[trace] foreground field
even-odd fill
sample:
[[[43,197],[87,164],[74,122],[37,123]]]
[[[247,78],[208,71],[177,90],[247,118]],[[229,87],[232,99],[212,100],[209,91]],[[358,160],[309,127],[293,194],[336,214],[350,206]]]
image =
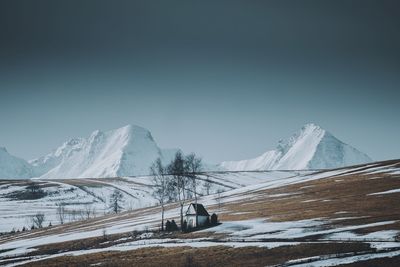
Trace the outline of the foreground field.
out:
[[[236,185],[242,180],[259,180],[253,183],[243,181],[244,188],[239,186],[224,193],[205,196],[200,200],[210,212],[216,212],[222,224],[201,231],[189,233],[161,233],[157,231],[160,215],[157,206],[125,212],[118,215],[108,215],[87,220],[22,233],[5,235],[0,238],[0,264],[7,266],[23,265],[28,266],[159,266],[164,263],[173,266],[366,266],[400,266],[400,208],[398,204],[400,199],[400,161],[388,161],[366,165],[314,173],[299,173],[295,175],[277,175],[267,172],[212,173],[221,181],[235,181]],[[177,219],[178,209],[175,204],[169,204],[166,214],[167,219]]]

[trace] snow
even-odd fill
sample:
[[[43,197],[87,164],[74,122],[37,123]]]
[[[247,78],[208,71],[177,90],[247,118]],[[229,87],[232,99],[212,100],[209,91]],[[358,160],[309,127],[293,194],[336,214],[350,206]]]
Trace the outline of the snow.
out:
[[[65,143],[59,148],[44,157],[31,161],[32,165],[38,170],[38,173],[41,178],[81,178],[129,176],[148,174],[149,167],[158,157],[169,161],[169,158],[164,158],[162,154],[162,150],[158,147],[153,138],[148,130],[138,126],[128,125],[119,129],[102,132],[98,130],[93,132],[87,139],[83,138],[73,139]]]
[[[290,264],[291,262],[289,261],[290,266],[303,267],[318,267],[335,266],[365,261],[373,259],[392,257],[399,256],[400,254],[400,250],[398,251],[389,252],[383,253],[378,253],[361,255],[345,257],[341,258],[334,257],[326,259],[323,259],[305,263],[295,264]],[[306,260],[308,259],[303,259]]]
[[[362,225],[347,226],[339,228],[324,230],[319,230],[321,226],[330,222],[319,219],[284,222],[270,222],[263,219],[252,219],[254,220],[236,221],[228,221],[216,227],[204,230],[202,232],[213,232],[230,234],[225,239],[217,241],[208,238],[186,239],[172,239],[168,238],[160,239],[152,239],[151,233],[143,233],[140,240],[133,241],[115,245],[105,248],[76,251],[72,251],[55,255],[48,257],[56,257],[64,255],[80,255],[99,252],[110,251],[123,251],[149,247],[177,247],[181,246],[202,247],[218,246],[222,245],[236,247],[253,246],[271,248],[280,246],[295,245],[302,243],[289,240],[296,238],[331,233],[329,240],[340,237],[355,240],[375,239],[377,241],[383,241],[392,240],[399,231],[380,231],[364,235],[355,235],[349,231],[353,230],[395,223],[395,221],[389,221],[373,223]],[[27,252],[32,250],[33,247],[54,242],[60,242],[102,235],[102,229],[90,230],[79,229],[75,231],[34,238],[27,238],[6,243],[4,247],[8,248],[15,248],[13,250],[0,253],[0,257],[15,255],[22,255]],[[135,219],[129,218],[115,222],[109,222],[105,227],[107,234],[130,231],[152,224],[153,220],[157,220],[158,213],[136,217]],[[394,242],[370,242],[372,246],[381,249],[397,247]],[[289,241],[272,241],[266,242],[265,239],[286,239]],[[166,216],[169,217],[177,210],[167,212]],[[43,259],[49,258],[45,256]]]
[[[152,184],[151,177],[145,176],[125,177],[113,179],[95,179],[75,180],[84,182],[84,185],[76,186],[74,181],[58,179],[54,180],[43,179],[39,181],[49,184],[44,189],[48,194],[45,198],[36,200],[22,201],[7,199],[3,197],[9,193],[24,189],[24,186],[12,185],[0,185],[0,232],[7,232],[13,228],[20,229],[24,226],[30,226],[29,217],[39,212],[46,213],[46,223],[51,221],[53,225],[57,224],[56,209],[58,203],[64,202],[68,211],[84,210],[84,205],[89,204],[96,210],[96,216],[102,215],[108,211],[108,198],[116,188],[123,193],[125,201],[123,205],[125,209],[134,209],[154,206],[157,202],[152,195]],[[214,183],[210,193],[215,195],[204,196],[201,201],[206,206],[219,204],[218,196],[222,204],[250,200],[255,201],[259,198],[266,198],[265,194],[261,195],[260,191],[326,178],[343,176],[350,172],[358,171],[361,167],[355,167],[322,172],[302,171],[279,171],[233,172],[210,172],[200,176],[201,181],[199,187],[201,194],[205,194],[204,180],[209,179]],[[299,191],[290,194],[284,193],[267,195],[271,198],[282,197],[294,197]],[[323,201],[323,199],[312,199],[303,200],[303,202]],[[217,195],[217,191],[225,191]]]
[[[32,172],[33,174],[32,168],[29,163],[24,160],[11,155],[8,152],[4,147],[0,147],[0,179],[11,178],[16,179],[20,179],[32,177]]]
[[[0,178],[10,179],[39,177],[42,178],[92,178],[145,175],[149,174],[149,167],[159,156],[165,163],[169,163],[177,149],[160,149],[147,129],[133,125],[128,125],[121,128],[104,132],[97,130],[92,133],[88,138],[73,138],[65,142],[60,146],[48,154],[28,162],[10,155],[5,148],[0,147]]]
[[[393,190],[382,191],[384,192],[379,192],[368,194],[369,195],[378,195],[389,194],[396,193],[400,193],[400,189],[391,189]]]
[[[104,251],[117,250],[121,251],[153,246],[191,246],[195,247],[220,245],[236,247],[247,246],[256,246],[270,248],[278,246],[299,244],[299,242],[294,242],[292,238],[302,238],[320,235],[326,236],[320,241],[331,241],[337,239],[365,240],[377,248],[395,247],[393,240],[399,231],[389,230],[379,231],[363,235],[355,234],[353,230],[393,224],[397,221],[385,221],[372,223],[331,228],[332,221],[321,218],[307,220],[280,222],[273,222],[262,218],[240,221],[225,221],[220,225],[202,231],[227,234],[222,240],[195,239],[191,240],[169,239],[154,239],[151,233],[142,234],[141,239],[121,244],[102,249],[66,252],[65,255],[78,255]],[[357,170],[359,168],[347,168],[338,170],[314,173],[293,171],[237,172],[233,173],[225,172],[219,172],[204,174],[201,178],[208,178],[220,184],[219,188],[237,187],[229,192],[202,197],[199,201],[207,207],[217,203],[216,198],[221,197],[221,203],[229,203],[249,199],[257,201],[260,191],[313,180],[344,175],[349,172]],[[0,253],[0,257],[15,255],[22,255],[33,250],[39,245],[74,240],[103,235],[103,228],[107,234],[124,233],[136,230],[152,229],[158,224],[160,216],[159,208],[154,208],[143,214],[121,214],[116,222],[112,217],[99,218],[96,224],[88,223],[61,233],[51,233],[37,238],[26,233],[24,238],[19,240],[10,240],[2,244],[4,248],[13,250]],[[124,192],[126,198],[136,199],[132,196],[138,196],[142,201],[139,205],[150,205],[154,200],[151,196],[151,179],[144,177],[127,177],[112,180],[108,179],[104,180],[84,179],[96,183],[92,186],[78,187],[73,191],[68,191],[72,186],[61,180],[52,181],[44,180],[54,184],[45,189],[54,192],[64,192],[58,195],[54,194],[34,203],[50,215],[56,201],[65,200],[72,201],[77,199],[94,203],[96,196],[105,196],[117,188]],[[12,204],[11,209],[17,209],[26,205],[19,202],[6,201],[0,203],[0,213],[7,209],[6,205]],[[165,218],[169,219],[176,218],[179,213],[177,207],[166,211]],[[267,197],[291,197],[296,194],[276,193]],[[102,213],[105,204],[97,201],[96,206]],[[1,186],[0,191],[11,192],[12,188],[5,186]],[[337,219],[352,219],[357,217],[342,217]],[[335,214],[346,214],[346,211],[339,211]],[[32,208],[23,209],[33,212]],[[93,194],[86,194],[89,189]],[[64,255],[58,254],[49,258]],[[276,241],[263,242],[267,240],[276,240]],[[210,214],[214,211],[209,209]],[[7,221],[6,217],[1,219]],[[58,225],[52,228],[57,229]]]
[[[248,160],[234,161],[226,161],[219,164],[222,168],[233,171],[256,170],[289,170],[312,169],[330,169],[370,162],[372,161],[367,155],[344,143],[339,140],[331,134],[315,124],[306,124],[303,128],[287,140],[280,141],[275,150],[268,151],[256,158]]]
[[[332,234],[325,238],[332,240],[360,240],[360,241],[364,240],[385,241],[395,241],[395,239],[397,235],[400,231],[394,230],[385,230],[381,231],[378,231],[366,234],[358,234],[348,231],[339,232]]]

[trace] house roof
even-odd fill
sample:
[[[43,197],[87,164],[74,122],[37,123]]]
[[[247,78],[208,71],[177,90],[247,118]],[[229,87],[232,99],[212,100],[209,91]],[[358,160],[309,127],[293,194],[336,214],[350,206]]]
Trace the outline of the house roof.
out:
[[[199,204],[191,203],[188,208],[186,214],[187,215],[196,215],[196,213],[190,212],[191,205],[192,207],[193,205],[194,210],[197,211],[197,215],[200,216],[209,216],[209,214],[202,204]]]

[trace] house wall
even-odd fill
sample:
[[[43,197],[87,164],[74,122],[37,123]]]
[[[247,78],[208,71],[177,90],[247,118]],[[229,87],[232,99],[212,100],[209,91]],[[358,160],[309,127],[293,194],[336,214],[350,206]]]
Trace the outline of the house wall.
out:
[[[188,227],[196,227],[196,216],[194,215],[187,215],[186,218],[187,223]],[[209,216],[198,216],[198,222],[199,226],[204,226],[207,220],[207,217]]]

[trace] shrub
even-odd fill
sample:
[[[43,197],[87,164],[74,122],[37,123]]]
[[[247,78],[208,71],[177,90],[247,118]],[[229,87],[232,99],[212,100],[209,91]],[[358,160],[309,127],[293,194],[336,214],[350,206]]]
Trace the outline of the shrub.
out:
[[[171,231],[177,231],[178,229],[178,227],[175,221],[173,219],[171,222]]]
[[[171,231],[171,223],[168,219],[165,226],[165,230],[167,231]]]
[[[218,217],[214,212],[211,216],[211,225],[215,225],[218,224]]]

